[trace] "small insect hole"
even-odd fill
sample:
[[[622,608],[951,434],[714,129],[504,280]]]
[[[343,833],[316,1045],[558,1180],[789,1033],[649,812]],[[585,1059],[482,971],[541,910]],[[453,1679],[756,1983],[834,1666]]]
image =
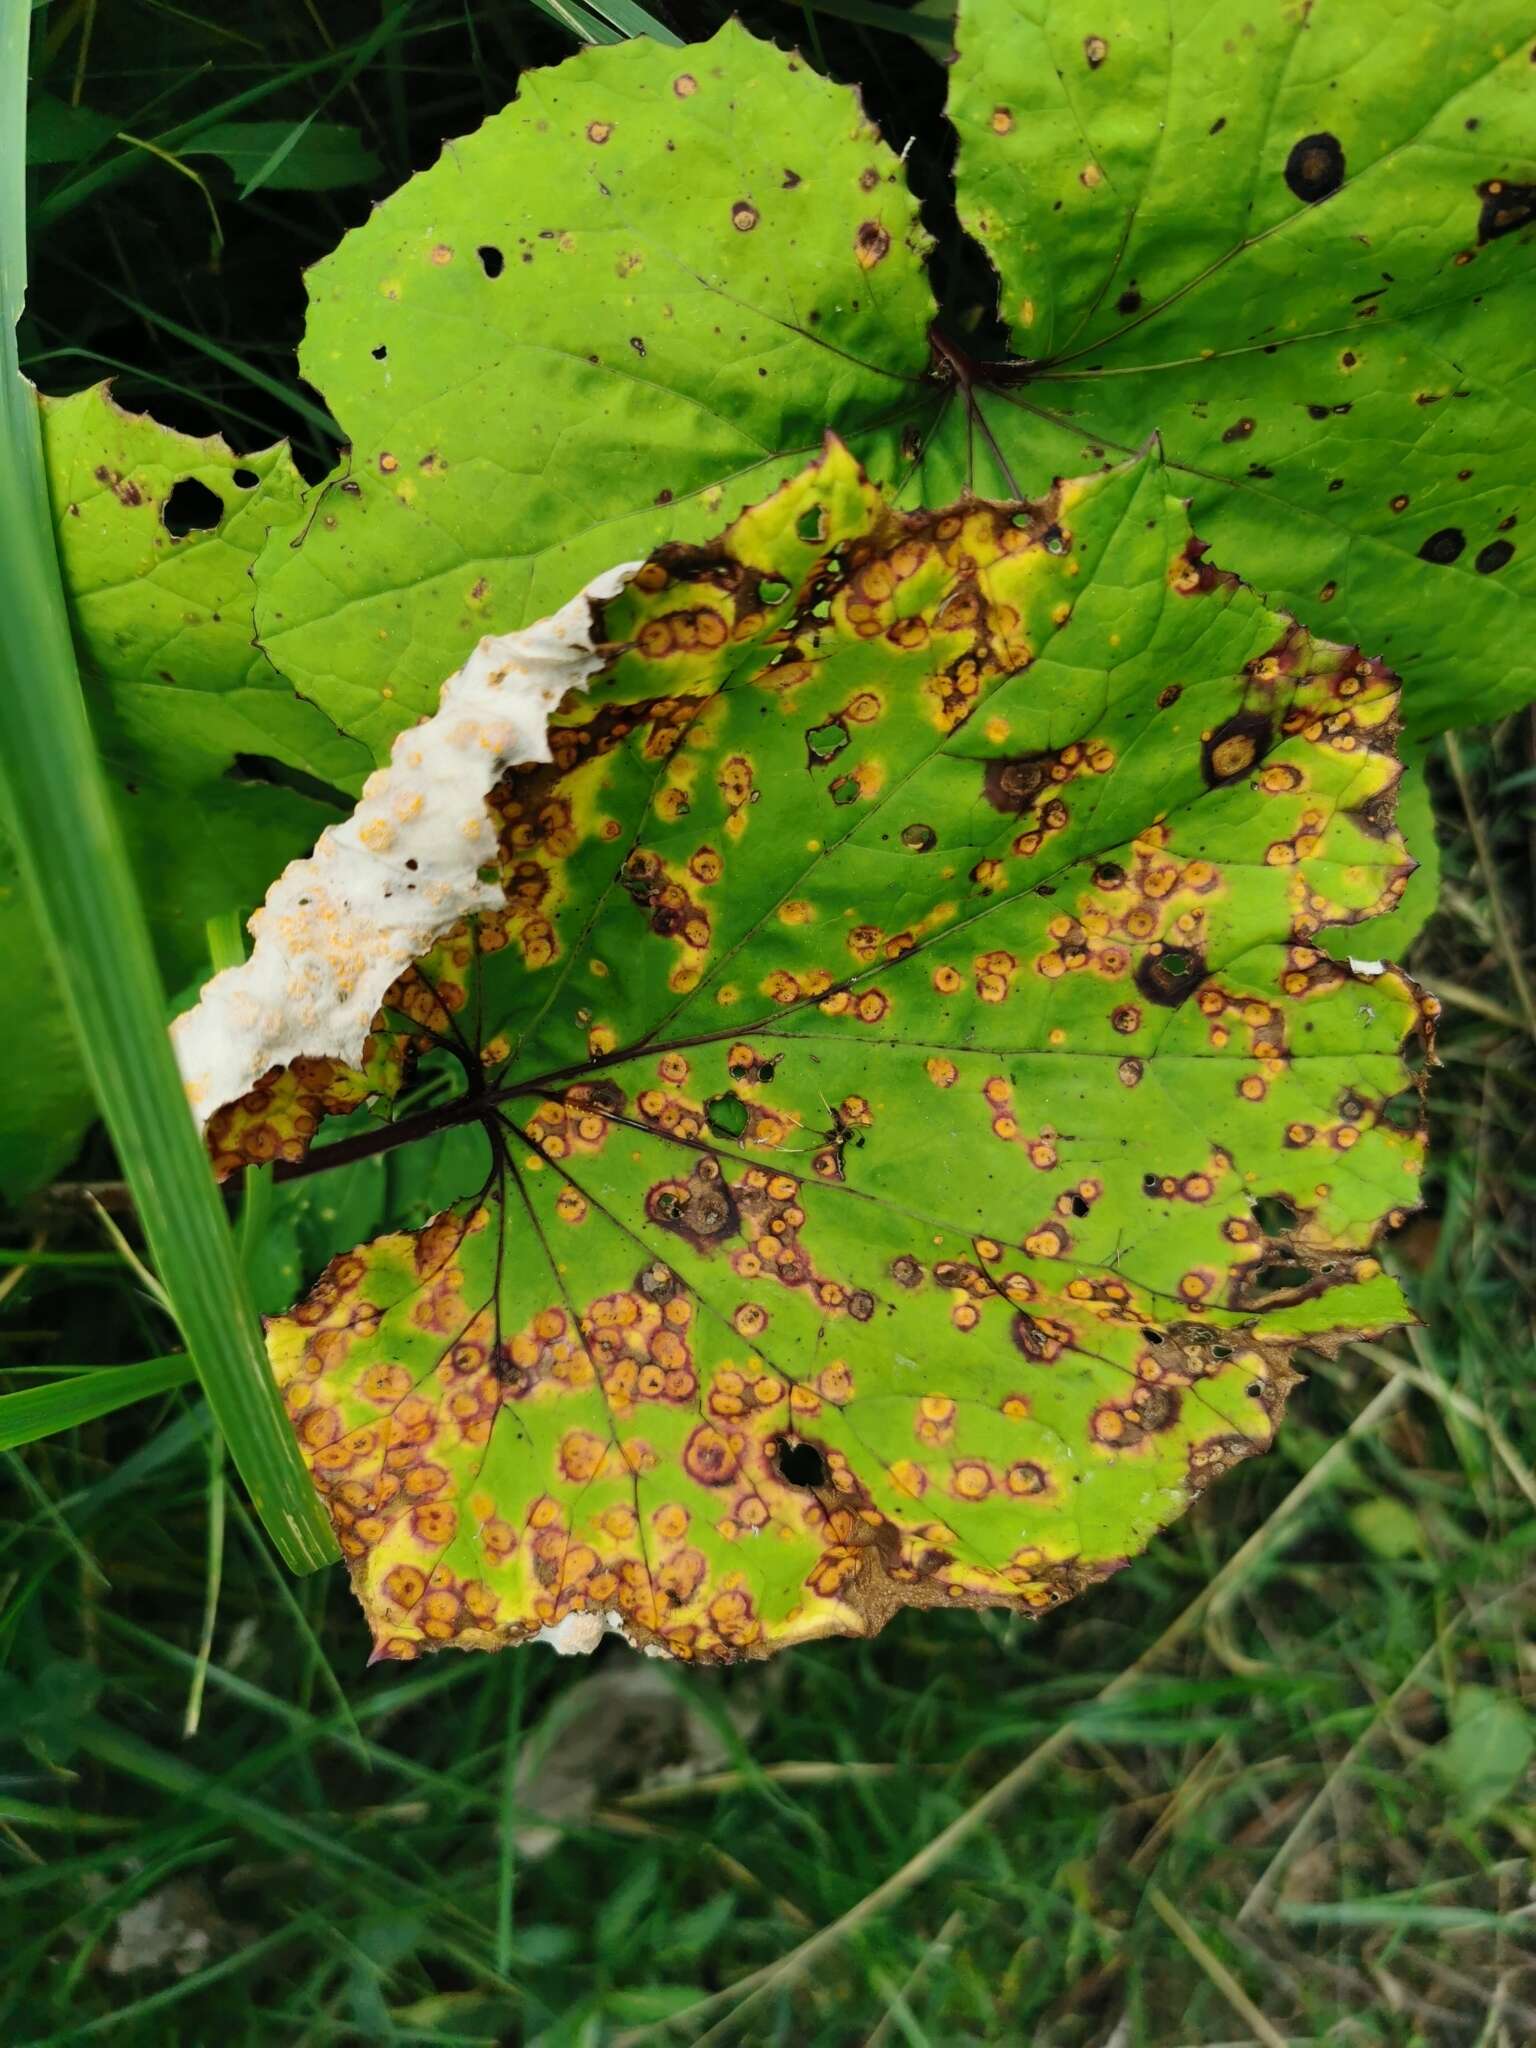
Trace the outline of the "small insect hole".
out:
[[[495,245],[479,245],[476,252],[486,277],[494,280],[502,274],[504,267],[504,253]]]

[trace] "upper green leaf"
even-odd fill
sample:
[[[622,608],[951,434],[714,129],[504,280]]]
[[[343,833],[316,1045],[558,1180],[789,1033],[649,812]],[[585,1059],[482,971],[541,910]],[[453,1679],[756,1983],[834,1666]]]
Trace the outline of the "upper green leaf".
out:
[[[641,40],[524,77],[521,98],[392,197],[316,271],[302,365],[352,437],[352,453],[260,564],[262,638],[284,673],[382,757],[471,636],[546,613],[599,566],[672,537],[698,538],[784,475],[832,428],[907,502],[947,502],[963,489],[1008,496],[1124,457],[1159,432],[1201,530],[1275,599],[1390,658],[1405,675],[1414,733],[1489,718],[1536,695],[1528,617],[1534,567],[1517,534],[1536,178],[1530,36],[1519,2],[1395,9],[1390,34],[1353,0],[1261,12],[1218,42],[1204,5],[1135,0],[1097,31],[1049,0],[966,0],[954,79],[960,213],[996,261],[1019,359],[974,361],[964,308],[930,350],[924,236],[898,166],[845,92],[734,26],[684,54]]]
[[[936,395],[921,388],[932,308],[920,261],[927,245],[898,163],[847,93],[731,24],[709,43],[681,53],[643,39],[524,76],[519,100],[411,181],[309,275],[311,307],[300,367],[326,395],[352,442],[352,455],[292,533],[276,536],[260,571],[262,640],[286,675],[382,758],[394,733],[432,705],[444,673],[467,643],[551,611],[594,572],[669,537],[704,538],[730,513],[800,466],[831,428],[885,476],[899,465],[902,427]]]
[[[1414,733],[1491,718],[1536,696],[1536,559],[1516,530],[1528,476],[1532,224],[1536,219],[1536,18],[1527,0],[1458,5],[1415,0],[1383,10],[1350,0],[1261,9],[1226,23],[1199,0],[1133,0],[1096,19],[1050,0],[962,0],[950,112],[960,135],[960,215],[998,265],[1003,313],[1030,368],[1026,387],[982,401],[998,440],[1023,467],[1078,468],[1086,448],[1129,451],[1156,429],[1202,533],[1273,599],[1394,661]]]
[[[1001,1601],[1034,1613],[1116,1569],[1218,1471],[1269,1442],[1301,1343],[1324,1349],[1406,1313],[1369,1247],[1414,1201],[1423,1152],[1400,1041],[1430,1013],[1408,981],[1326,959],[1316,938],[1395,904],[1410,866],[1393,821],[1396,682],[1379,663],[1315,638],[1208,564],[1153,461],[1057,487],[1045,501],[895,514],[839,445],[707,547],[665,547],[598,608],[596,673],[559,708],[545,761],[500,775],[477,818],[469,784],[439,774],[448,741],[490,781],[512,741],[452,678],[437,718],[401,737],[354,819],[281,885],[250,960],[207,999],[272,1043],[274,1003],[319,1020],[368,973],[380,923],[437,865],[446,820],[490,895],[386,996],[374,1047],[415,1045],[463,1074],[464,1097],[421,1125],[480,1124],[487,1142],[478,1185],[430,1222],[346,1254],[269,1334],[274,1362],[384,1655],[520,1640],[541,1627],[600,1628],[603,1615],[679,1656],[753,1655],[810,1635],[873,1630],[901,1603]],[[399,1067],[339,1077],[331,1037],[212,1118],[221,1165],[301,1150],[320,1115],[395,1085]],[[476,656],[490,706],[524,687],[525,643]]]

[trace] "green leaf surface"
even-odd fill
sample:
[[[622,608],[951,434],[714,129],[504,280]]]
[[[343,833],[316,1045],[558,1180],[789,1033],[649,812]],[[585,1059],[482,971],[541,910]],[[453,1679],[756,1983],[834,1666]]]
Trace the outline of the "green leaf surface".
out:
[[[1536,1755],[1536,1732],[1520,1699],[1479,1685],[1458,1687],[1452,1706],[1452,1733],[1432,1755],[1465,1820],[1474,1823],[1516,1792]]]
[[[383,758],[394,734],[433,704],[452,651],[550,612],[595,572],[670,538],[701,539],[804,462],[833,429],[882,477],[900,470],[902,429],[940,402],[922,379],[932,306],[921,263],[927,244],[899,165],[846,91],[733,25],[683,54],[642,39],[524,76],[519,99],[400,190],[309,274],[310,314],[299,363],[352,438],[351,457],[271,546],[259,569],[261,638],[284,675]]]
[[[352,437],[352,451],[259,565],[262,642],[294,684],[382,757],[469,637],[545,614],[600,566],[673,537],[697,539],[794,469],[830,427],[907,503],[1017,493],[1127,457],[1158,432],[1200,531],[1274,600],[1391,660],[1404,675],[1413,734],[1489,719],[1536,696],[1528,618],[1534,568],[1518,537],[1536,176],[1530,37],[1521,4],[1443,9],[1420,0],[1390,34],[1352,0],[1270,12],[1217,41],[1203,6],[1138,1],[1095,30],[1049,0],[974,0],[962,13],[952,96],[961,216],[995,261],[1017,358],[974,360],[965,310],[931,345],[925,238],[899,167],[846,92],[732,24],[682,57],[643,38],[523,78],[521,98],[392,196],[315,271],[302,367]]]
[[[30,94],[27,107],[26,162],[28,166],[79,163],[93,156],[117,135],[121,124],[117,120],[82,105],[74,105],[42,91]]]
[[[373,1026],[464,1072],[468,1092],[419,1123],[480,1133],[479,1167],[448,1209],[338,1258],[268,1340],[289,1408],[384,1656],[600,1630],[603,1617],[685,1659],[757,1655],[814,1635],[873,1631],[901,1604],[1004,1603],[1035,1614],[1115,1571],[1219,1472],[1270,1442],[1302,1343],[1324,1351],[1408,1313],[1370,1247],[1416,1200],[1423,1140],[1385,1112],[1412,1084],[1400,1046],[1434,1011],[1398,972],[1359,976],[1314,943],[1397,902],[1409,865],[1394,819],[1396,682],[1379,662],[1315,638],[1206,561],[1154,460],[1057,487],[1046,501],[898,514],[838,444],[707,547],[661,549],[596,622],[608,661],[557,713],[548,764],[510,770],[488,793],[505,907],[456,926],[390,995]],[[324,1108],[303,1060],[214,1117],[209,1141],[224,1168],[302,1145]],[[387,777],[365,815],[391,816]]]
[[[193,439],[115,406],[105,385],[62,399],[42,399],[44,445],[58,550],[70,601],[71,628],[95,730],[168,987],[180,987],[206,971],[206,921],[259,900],[274,869],[311,842],[330,807],[267,778],[286,774],[354,788],[367,758],[285,683],[253,646],[251,564],[271,525],[293,517],[300,485],[284,447],[239,456],[218,438]],[[0,1129],[0,1186],[13,1196],[43,1181],[68,1159],[92,1113],[89,1096],[32,916],[5,855],[0,855],[0,944],[9,970],[0,985],[0,1029],[12,1060],[13,1108]]]
[[[1198,0],[1130,0],[1096,19],[1053,0],[962,0],[950,111],[960,138],[960,215],[999,268],[1002,313],[1030,366],[1027,386],[983,401],[994,432],[1027,473],[1081,466],[1085,444],[1115,454],[1159,432],[1198,531],[1272,599],[1394,662],[1414,735],[1492,718],[1536,696],[1532,630],[1536,559],[1516,529],[1525,501],[1533,383],[1531,242],[1536,210],[1536,16],[1527,0],[1457,5],[1324,0],[1223,19]]]
[[[243,184],[242,196],[255,189],[325,191],[363,184],[377,176],[381,167],[378,156],[364,145],[357,129],[349,124],[311,120],[306,122],[233,120],[203,128],[182,148],[183,155],[211,155],[221,160]]]

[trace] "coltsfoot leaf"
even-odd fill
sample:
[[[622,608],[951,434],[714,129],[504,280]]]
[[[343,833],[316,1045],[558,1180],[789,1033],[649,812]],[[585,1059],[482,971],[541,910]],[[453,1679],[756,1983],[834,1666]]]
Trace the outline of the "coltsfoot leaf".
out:
[[[1532,236],[1536,229],[1536,13],[1527,0],[1455,5],[1409,0],[1383,14],[1353,0],[1264,7],[1226,23],[1199,0],[1132,0],[1096,18],[1052,0],[961,0],[950,112],[962,140],[957,175],[961,216],[999,268],[1002,312],[1029,367],[1027,387],[983,401],[993,432],[1027,466],[1078,467],[1085,443],[1125,451],[1157,429],[1201,533],[1274,600],[1394,660],[1405,677],[1405,705],[1414,735],[1499,716],[1536,696],[1532,627],[1536,558],[1515,530],[1527,498]]]
[[[484,1132],[480,1179],[432,1219],[346,1253],[268,1334],[275,1369],[382,1655],[622,1632],[679,1658],[758,1656],[810,1636],[872,1632],[900,1606],[996,1603],[1039,1614],[1119,1568],[1218,1474],[1270,1442],[1303,1346],[1324,1352],[1408,1314],[1371,1247],[1415,1203],[1423,1146],[1404,1037],[1430,1031],[1435,1006],[1395,969],[1363,974],[1321,952],[1318,936],[1393,908],[1411,867],[1394,822],[1397,681],[1376,659],[1317,638],[1211,564],[1155,459],[1057,486],[1046,499],[900,514],[836,444],[708,546],[665,546],[593,612],[602,665],[558,708],[542,761],[440,795],[462,817],[483,797],[501,903],[457,921],[372,1020],[403,1063],[374,1082],[330,1042],[309,1049],[365,1095],[417,1053],[462,1072],[464,1094],[415,1120]],[[302,1064],[273,1071],[210,1126],[222,1165],[303,1148],[309,1130],[272,1127]],[[387,806],[409,749],[433,738],[404,734],[368,802]],[[403,841],[373,850],[407,882]]]
[[[889,472],[912,414],[937,408],[941,394],[922,384],[932,304],[921,261],[928,245],[899,163],[848,92],[731,23],[706,44],[679,50],[643,38],[523,76],[518,99],[397,193],[309,274],[310,308],[300,367],[327,394],[354,446],[293,531],[275,537],[259,577],[262,639],[282,672],[383,759],[393,735],[433,703],[452,651],[546,614],[596,573],[669,537],[698,540],[804,463],[831,428]]]
[[[1228,34],[1201,0],[1130,0],[1096,28],[1053,0],[964,0],[952,92],[959,214],[995,263],[1015,355],[977,361],[966,310],[937,324],[923,265],[928,245],[900,167],[847,92],[734,25],[684,51],[637,40],[525,76],[520,98],[395,194],[314,271],[303,361],[354,445],[259,565],[261,638],[279,668],[381,759],[477,631],[506,631],[545,613],[601,568],[674,537],[697,542],[799,465],[830,427],[904,503],[1022,492],[1126,457],[1159,433],[1200,530],[1272,599],[1397,663],[1414,735],[1492,718],[1536,696],[1529,621],[1536,562],[1520,540],[1536,205],[1536,23],[1527,0],[1413,0],[1382,24],[1355,0],[1263,8]]]

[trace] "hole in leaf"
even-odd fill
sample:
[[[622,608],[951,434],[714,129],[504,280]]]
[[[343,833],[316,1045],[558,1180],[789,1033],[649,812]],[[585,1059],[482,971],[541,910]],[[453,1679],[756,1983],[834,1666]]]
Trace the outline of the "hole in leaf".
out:
[[[825,520],[824,509],[820,507],[811,507],[801,514],[796,523],[796,533],[803,542],[816,542],[825,538]]]
[[[494,245],[479,245],[476,252],[486,276],[492,279],[499,277],[504,270],[504,257],[502,251]]]
[[[231,473],[231,482],[241,490],[255,489],[261,479],[254,470],[242,466],[234,469]]]
[[[827,1482],[827,1463],[819,1449],[806,1441],[781,1438],[778,1442],[775,1461],[780,1475],[787,1484],[808,1489],[819,1488]]]
[[[1088,1202],[1079,1194],[1074,1193],[1071,1199],[1072,1212],[1075,1217],[1081,1219],[1087,1217],[1090,1211]]]
[[[388,352],[386,345],[380,344],[370,351],[372,358],[377,361],[383,361],[387,358]]]
[[[1298,1212],[1288,1200],[1279,1196],[1267,1196],[1256,1199],[1253,1206],[1255,1218],[1266,1235],[1275,1235],[1291,1230],[1298,1220]]]
[[[162,522],[172,537],[180,538],[195,530],[208,530],[218,525],[224,514],[224,503],[211,489],[196,478],[188,477],[176,481],[162,507]]]
[[[768,578],[762,580],[758,586],[758,597],[761,602],[768,605],[778,604],[788,595],[790,586],[787,582],[779,579]]]
[[[1252,1284],[1256,1290],[1268,1292],[1285,1290],[1305,1286],[1313,1277],[1309,1268],[1293,1263],[1276,1263],[1262,1266],[1254,1276]]]
[[[740,1138],[746,1131],[749,1119],[748,1105],[732,1091],[710,1099],[706,1104],[706,1118],[710,1129],[718,1135],[733,1139]]]

